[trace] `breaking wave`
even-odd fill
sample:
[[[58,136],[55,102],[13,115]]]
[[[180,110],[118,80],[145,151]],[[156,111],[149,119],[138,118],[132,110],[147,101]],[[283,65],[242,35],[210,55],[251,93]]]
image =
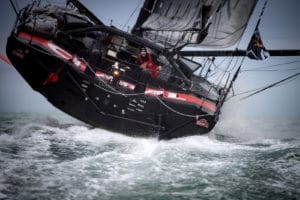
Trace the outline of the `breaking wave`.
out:
[[[297,121],[285,120],[275,121],[259,120],[234,122],[221,121],[211,134],[181,138],[168,141],[159,141],[155,138],[140,138],[130,137],[100,129],[96,129],[62,114],[54,116],[28,113],[7,113],[1,115],[0,136],[0,199],[266,199],[300,199],[300,152],[299,125]]]

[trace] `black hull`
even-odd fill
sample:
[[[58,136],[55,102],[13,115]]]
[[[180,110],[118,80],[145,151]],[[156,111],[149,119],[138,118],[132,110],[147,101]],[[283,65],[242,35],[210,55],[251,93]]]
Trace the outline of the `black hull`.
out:
[[[47,6],[43,8],[31,5],[26,7],[19,12],[17,21],[11,35],[8,39],[6,51],[8,57],[11,62],[33,89],[46,97],[49,102],[62,111],[90,125],[122,133],[130,136],[155,137],[162,139],[168,139],[192,135],[198,135],[208,133],[216,124],[222,103],[221,88],[217,87],[202,77],[192,74],[202,65],[188,62],[179,58],[174,58],[174,54],[163,48],[144,39],[122,31],[113,27],[104,26],[101,21],[96,19],[89,11],[76,1],[72,1],[75,7],[55,7]],[[155,64],[163,66],[161,71],[157,71],[159,78],[151,76],[151,72],[142,70],[137,55],[141,46],[146,46],[153,56]]]
[[[130,96],[126,96],[111,91],[94,78],[80,71],[75,69],[66,62],[37,47],[26,44],[17,37],[13,36],[9,38],[7,45],[7,54],[11,62],[32,88],[46,97],[49,102],[62,111],[76,118],[93,126],[102,128],[122,133],[130,136],[153,137],[158,137],[161,139],[168,139],[192,135],[204,134],[207,133],[214,127],[216,120],[214,115],[208,115],[204,112],[199,112],[197,106],[185,103],[174,101],[159,100],[155,97],[143,95]],[[207,127],[197,125],[197,119],[175,113],[164,106],[164,104],[183,113],[193,113],[199,115],[202,121],[210,125]],[[50,74],[59,72],[59,78],[57,82],[53,83],[51,82],[47,83]],[[136,106],[135,110],[129,109]],[[163,101],[163,105],[160,101]]]

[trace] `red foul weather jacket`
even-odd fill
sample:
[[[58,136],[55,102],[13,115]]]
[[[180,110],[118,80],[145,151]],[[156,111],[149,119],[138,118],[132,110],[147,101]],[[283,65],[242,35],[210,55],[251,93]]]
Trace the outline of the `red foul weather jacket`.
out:
[[[153,63],[152,55],[151,53],[147,53],[148,58],[147,60],[143,60],[140,54],[138,57],[139,61],[141,65],[145,65],[147,69],[149,69],[151,72],[152,77],[157,78],[158,78],[159,74],[158,71],[158,67],[155,63],[154,61]]]

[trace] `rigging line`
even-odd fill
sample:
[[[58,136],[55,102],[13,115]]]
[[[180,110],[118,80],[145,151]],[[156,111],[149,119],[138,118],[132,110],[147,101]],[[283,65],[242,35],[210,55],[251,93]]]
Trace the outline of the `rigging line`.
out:
[[[140,6],[140,5],[142,2],[142,0],[140,0],[140,1],[137,5],[137,6],[133,11],[127,20],[127,22],[123,25],[122,29],[122,31],[125,27],[129,22],[129,21],[134,14]]]
[[[164,106],[171,111],[177,114],[182,116],[187,117],[195,118],[205,116],[209,116],[209,114],[197,115],[191,115],[182,113],[172,108],[162,101],[160,97],[156,96],[154,97]]]
[[[236,51],[239,49],[240,44],[242,40],[242,38],[241,36],[238,40],[237,44],[236,45],[236,49],[235,47]],[[248,20],[245,26],[246,26],[247,29],[247,27],[249,22],[249,18]]]
[[[234,98],[234,97],[242,95],[253,92],[260,90],[266,87],[267,86],[262,86],[264,87],[254,88],[256,89],[246,90],[246,91],[235,94],[228,98],[227,99],[226,101],[232,99],[230,98]],[[292,78],[289,80],[285,82],[282,82],[282,83],[275,86],[273,87],[279,87],[287,84],[297,79],[299,77],[296,77]]]
[[[235,64],[233,64],[234,65],[230,68],[232,69],[229,69],[232,64],[233,60],[234,60],[234,57],[231,57],[229,63],[228,63],[226,68],[224,69],[219,70],[225,73],[219,74],[221,75],[217,78],[215,79],[218,80],[218,79],[220,80],[215,82],[218,82],[217,87],[221,87],[220,86],[222,82],[222,81],[227,73],[229,73],[235,69],[238,64],[239,60],[239,58],[236,58]],[[218,73],[218,71],[215,72],[215,73],[208,77],[211,77]],[[242,59],[240,65],[243,63],[244,59]]]
[[[99,86],[101,85],[95,84],[93,84],[97,87],[103,90],[112,94],[124,96],[137,96],[144,95],[144,93],[137,93],[127,94],[119,91],[110,86],[110,85],[100,78],[97,77],[97,80],[99,80],[110,89],[106,89],[106,88]],[[140,82],[137,83],[145,86],[145,84]]]
[[[109,90],[102,87],[98,85],[94,85],[112,94],[116,94],[124,96],[135,96],[143,94],[143,93],[127,94],[121,92],[112,87],[105,81],[100,78],[97,77],[97,80],[99,80],[105,85],[107,85],[105,86],[111,90],[109,92]],[[95,70],[89,65],[87,65],[88,68],[95,74],[96,74]],[[137,81],[137,83],[145,86],[145,84],[141,82]],[[110,73],[106,70],[102,70],[101,68],[101,71],[103,71],[107,73]],[[87,63],[88,63],[84,58],[80,58],[82,59]],[[130,80],[134,80],[132,79],[130,78]]]
[[[248,90],[235,94],[234,94],[226,99],[226,101],[230,100],[230,99],[235,97],[238,96],[246,94],[260,90],[264,88],[265,87],[261,87],[257,88]]]
[[[165,127],[161,126],[145,122],[133,119],[128,118],[126,117],[122,117],[108,113],[106,113],[99,108],[99,107],[85,91],[81,88],[79,84],[73,76],[68,72],[67,73],[72,80],[79,89],[87,99],[88,100],[92,103],[93,106],[97,109],[99,113],[105,116],[113,117],[119,119],[121,119],[137,123],[153,127],[158,128],[163,128]]]
[[[126,96],[137,96],[144,95],[144,93],[137,93],[127,94],[120,92],[119,91],[115,92],[111,90],[109,90],[97,84],[94,84],[95,86],[109,93],[117,95]],[[106,82],[105,84],[107,84]]]
[[[231,72],[235,69],[238,64],[240,58],[239,57],[237,57],[233,59],[236,59],[235,64],[234,63],[232,67],[231,68],[231,69],[226,70],[228,71],[226,72]],[[229,67],[230,67],[229,65],[228,69]]]
[[[241,36],[238,40],[238,42],[237,42],[235,50],[238,51],[240,44],[242,40],[242,38]]]
[[[72,75],[73,74],[68,73],[70,72],[68,70],[67,73],[68,75],[75,84],[83,94],[92,104],[98,111],[100,114],[105,115],[106,115],[106,113],[102,111],[99,107],[92,99],[93,98],[90,98],[88,94],[82,89],[77,81]]]
[[[201,70],[199,74],[199,76],[204,77],[205,77],[205,73],[208,71],[211,66],[213,62],[213,59],[211,59],[208,57],[205,63],[202,65]]]
[[[33,44],[30,44],[28,41],[28,44],[24,43],[24,45],[28,46],[28,47],[33,49],[43,54],[47,54],[46,55],[60,59],[63,59],[61,57],[47,52],[46,49],[44,52],[43,50],[36,47],[35,46],[37,45]]]
[[[189,29],[185,29],[175,30],[171,28],[168,28],[173,25],[171,22],[176,15],[171,17],[167,16],[166,14],[162,15],[163,14],[157,14],[157,17],[151,17],[154,18],[151,22],[148,23],[151,24],[156,21],[162,17],[169,19],[172,19],[170,20],[165,20],[168,22],[162,23],[161,23],[160,27],[156,28],[158,29],[152,30],[150,29],[145,31],[152,31],[156,32],[161,31],[180,31],[189,30],[190,28]],[[186,27],[191,24],[192,21],[191,21],[187,23],[186,22],[185,27]],[[171,7],[172,3],[172,1],[170,5]],[[196,18],[196,14],[195,17],[193,18]],[[147,21],[149,19],[148,17]],[[168,35],[167,38],[169,38]]]
[[[112,20],[114,19],[108,18],[104,16],[99,15],[99,18],[104,21],[106,21],[107,26],[111,26],[115,25],[121,27],[124,25],[122,24],[118,21],[114,20],[116,21]]]
[[[154,30],[150,29],[144,31],[151,32],[165,32],[163,31],[169,32],[173,31],[174,32],[178,32],[182,31],[186,32],[181,34],[186,34],[195,32],[195,31],[199,33],[197,34],[200,34],[205,31],[207,27],[211,22],[212,19],[215,19],[214,15],[218,14],[217,13],[218,7],[223,3],[221,2],[219,6],[217,6],[213,13],[207,21],[207,22],[204,27],[205,28],[192,28],[176,30],[171,28],[172,29],[160,29],[166,25],[172,25],[172,23],[168,23],[163,24],[158,28]],[[152,21],[156,21],[161,15],[158,15],[157,18],[153,19],[152,20]],[[166,39],[170,38],[167,35]],[[151,21],[150,25],[152,23]],[[200,9],[200,6],[199,7]]]
[[[283,69],[282,71],[289,71],[300,70],[300,68],[291,68],[287,69]]]
[[[260,14],[259,18],[256,25],[255,30],[257,29],[260,23],[262,17],[264,13],[268,0],[265,0],[265,2]]]
[[[223,58],[218,64],[213,63],[216,68],[219,68],[223,63],[223,61],[224,63],[227,58],[228,60],[228,57]]]
[[[214,17],[214,22],[216,25],[217,26],[213,26],[212,33],[215,35],[212,37],[216,38],[217,36],[218,29],[220,28],[222,11],[222,9],[221,7],[219,12],[221,13],[218,15],[217,15],[217,11],[216,10],[214,14],[216,14],[217,16],[218,17]],[[226,3],[226,0],[225,1],[221,2],[223,1],[220,2],[219,6],[216,7],[222,6],[220,5],[223,4],[222,7],[224,7]]]
[[[234,64],[232,68],[229,70],[224,69],[219,66],[223,63],[221,63],[217,65],[215,65],[217,73],[216,71],[217,74],[218,70],[220,72],[228,73],[233,71],[236,67],[238,61],[238,59],[236,60],[236,64]],[[230,60],[228,66],[232,65],[231,64],[231,61]],[[229,58],[233,60],[234,58],[233,57]],[[222,62],[225,61],[224,59]]]
[[[99,87],[107,92],[109,92],[113,94],[125,95],[127,95],[116,90],[108,84],[103,80],[100,78],[96,79],[99,80],[111,90],[105,89],[104,88],[99,86],[100,85],[95,85],[98,87]],[[62,58],[56,55],[51,54],[45,51],[45,52],[37,48],[32,45],[28,44],[25,44],[28,46],[32,48],[41,53],[46,54],[49,56],[55,57],[56,58],[60,59]],[[95,70],[89,65],[86,66],[95,74]],[[82,59],[87,63],[85,59],[84,58],[80,58]],[[138,93],[135,95],[139,95]],[[66,61],[65,61],[66,63],[68,62]],[[116,92],[113,92],[114,91]]]
[[[242,98],[241,100],[247,99],[248,98],[261,92],[277,85],[285,81],[295,77],[299,75],[300,75],[300,71],[299,73],[297,73],[286,78],[272,84],[271,84],[264,88],[251,94],[247,96]]]
[[[123,94],[112,87],[103,80],[100,78],[97,79],[100,80],[103,84],[107,86],[107,89],[108,87],[111,91],[115,91],[116,93]],[[95,70],[90,66],[89,65],[89,64],[86,66],[94,73],[92,74],[96,74]],[[84,58],[81,58],[87,63],[88,63]]]
[[[232,88],[234,83],[237,78],[239,73],[240,73],[240,70],[244,62],[245,58],[244,56],[243,58],[239,66],[239,67],[235,73],[233,77],[230,81],[229,85],[226,91],[225,90],[225,94],[222,97],[221,101],[220,102],[219,108],[221,108],[221,107],[226,100],[227,98],[228,93],[229,93],[231,88]]]
[[[10,0],[10,2],[17,17],[18,19],[19,17],[19,15],[16,7],[13,0]]]
[[[99,79],[109,88],[112,90],[110,91],[98,85],[95,85],[98,87],[106,91],[111,93],[112,94],[116,94],[124,96],[135,96],[144,95],[144,93],[133,93],[129,94],[123,93],[119,91],[116,90],[110,86],[103,80],[101,78],[97,78]],[[127,76],[127,78],[128,78],[133,81],[133,80],[137,82],[140,85],[146,86],[148,85],[144,83],[131,78],[132,77]],[[169,75],[169,73],[158,72],[163,75]],[[93,73],[95,74],[95,72],[88,64],[88,66]],[[176,77],[178,78],[182,80],[184,80],[180,78],[182,77]],[[108,73],[108,71],[102,70],[103,71]],[[176,76],[169,76],[171,77],[175,77]],[[162,65],[165,66],[167,65]],[[116,92],[113,92],[114,91]]]
[[[32,44],[26,44],[26,45],[39,52],[47,55],[53,57],[60,59],[62,58],[56,55],[51,54],[45,51],[43,51],[33,46],[35,45]],[[118,94],[117,93],[121,95],[124,94],[118,91],[113,88],[100,78],[96,79],[99,80],[111,90],[110,92],[113,93],[112,91],[116,91],[115,92],[114,94]],[[95,74],[95,70],[89,65],[86,66]],[[82,59],[87,63],[85,59],[84,58],[80,58]],[[107,92],[110,90],[106,90]],[[104,89],[103,87],[100,88]],[[68,62],[66,61],[65,61],[66,63]]]
[[[103,80],[101,78],[97,78],[97,80],[100,80],[103,84],[107,86],[108,89],[106,89],[97,84],[95,84],[95,86],[100,88],[112,94],[116,94],[124,96],[135,96],[144,95],[144,93],[140,93],[126,94],[116,90]],[[28,46],[37,51],[41,53],[46,54],[49,56],[54,57],[60,59],[62,58],[56,55],[51,54],[45,51],[42,51],[42,50],[35,47],[33,46],[35,45],[25,44]],[[86,66],[95,74],[95,70],[89,65]],[[145,85],[144,83],[140,82],[137,83]],[[87,63],[85,59],[84,58],[80,58],[82,59]],[[177,77],[180,78],[182,77]]]
[[[224,73],[220,75],[219,79],[220,80],[216,82],[218,82],[217,86],[220,87],[222,81],[225,76],[226,73]],[[226,72],[227,70],[229,74],[229,70],[228,70],[230,66],[233,61],[234,57],[232,57],[229,62],[229,63],[225,69]]]
[[[212,89],[215,89],[215,86],[212,85],[211,85],[205,96],[206,97],[208,97]],[[221,87],[221,83],[226,73],[226,71],[223,75],[223,76],[220,80],[220,81],[216,86],[217,88],[220,88]],[[213,63],[215,61],[212,60],[211,62]],[[237,63],[236,61],[235,66]]]
[[[278,72],[289,71],[293,71],[300,70],[300,68],[291,68],[287,69],[278,69],[270,70],[272,69],[268,70],[248,70],[245,72]]]
[[[222,8],[220,7],[225,7],[223,6],[227,3],[224,1],[220,1],[219,3],[212,12],[211,17],[210,15],[204,27],[204,29],[207,29],[214,19],[214,21],[217,25],[218,24],[217,26],[214,26],[214,30],[213,28],[212,33],[215,33],[216,34],[218,28],[219,24],[220,19],[217,19],[220,18],[221,15],[220,15],[217,17],[219,18],[215,17]]]
[[[95,84],[95,86],[100,88],[112,94],[120,95],[125,96],[137,96],[144,95],[144,93],[133,93],[129,94],[123,93],[117,90],[116,90],[110,86],[105,81],[100,78],[97,79],[100,79],[102,83],[104,83],[107,87],[111,89],[112,90],[105,89],[107,88],[102,87],[99,85]],[[138,81],[136,82],[141,85],[146,86],[146,84],[142,82]],[[91,67],[90,70],[94,73],[95,73]],[[134,80],[132,79],[130,78],[130,80]],[[166,72],[165,74],[167,74]]]
[[[107,89],[97,84],[94,84],[95,86],[102,89],[103,90],[112,94],[124,96],[124,94],[118,91],[113,88],[100,78],[97,77],[97,80],[99,80],[108,88],[110,89]]]
[[[137,96],[144,95],[144,93],[138,93],[126,94],[116,90],[103,80],[101,78],[97,78],[97,80],[100,80],[108,89],[104,88],[97,84],[95,84],[95,86],[100,88],[112,94],[117,94],[123,96]],[[46,54],[49,56],[54,57],[60,59],[62,58],[56,55],[51,54],[45,51],[42,51],[42,50],[35,47],[34,46],[33,44],[25,44],[28,46],[37,51],[41,53]],[[95,70],[89,65],[86,66],[95,74]],[[88,63],[84,58],[80,58],[82,59],[87,63]],[[137,83],[145,85],[144,83],[140,82]],[[176,76],[176,77],[181,79],[181,77]]]
[[[208,77],[208,78],[212,77],[218,73],[221,72],[225,72],[223,73],[229,72],[234,69],[234,68],[229,71],[227,71],[219,66],[222,64],[227,58],[228,60],[228,57],[227,57],[223,59],[220,63],[216,64],[213,62],[213,66],[215,67],[214,72],[215,73],[213,73],[206,77]]]
[[[61,5],[65,5],[65,3],[64,3],[60,0],[55,0],[57,1],[51,0],[52,1],[47,0],[46,2],[49,4],[55,3],[56,4]]]
[[[289,80],[280,84],[279,84],[276,86],[274,87],[280,87],[289,83],[290,83],[298,78],[299,77],[296,77],[292,78]]]
[[[14,1],[16,6],[16,8],[19,12],[20,11],[20,7],[18,3],[18,1]]]
[[[300,62],[300,61],[292,61],[290,62],[289,62],[277,64],[266,66],[258,67],[247,70],[242,70],[242,72],[252,71],[256,69],[262,69],[274,67],[278,66],[291,64],[298,63]]]
[[[205,37],[208,39],[215,39],[215,40],[209,43],[209,46],[212,47],[217,47],[221,46],[219,44],[215,45],[213,44],[218,42],[220,42],[218,41],[224,40],[230,37],[231,37],[236,34],[240,32],[238,31],[240,31],[247,26],[247,23],[246,23],[240,27],[233,32],[232,32],[226,36],[224,37],[218,38],[217,40],[215,37],[209,36]],[[228,44],[223,44],[226,45]]]
[[[215,72],[216,73],[211,74],[211,76],[209,76],[209,78],[214,76],[219,73],[221,73],[219,76],[220,77],[216,77],[216,82],[217,82],[219,83],[215,86],[220,87],[221,84],[224,79],[225,75],[228,74],[230,75],[230,72],[236,67],[237,63],[237,60],[236,63],[234,65],[233,69],[225,71],[220,70]],[[232,63],[228,64],[231,65],[231,64]],[[222,73],[220,72],[224,72]]]
[[[179,32],[183,31],[181,32],[191,33],[198,32],[196,33],[201,33],[205,31],[205,29],[197,28],[180,29],[171,29],[173,28],[167,29],[163,29],[161,28],[153,30],[154,29],[149,28],[145,28],[144,31],[151,32],[171,32],[171,31],[175,32]],[[155,21],[154,19],[153,21]]]
[[[202,65],[200,72],[197,74],[200,76],[202,76],[202,73],[206,65],[209,61],[209,57],[208,56],[205,60],[204,58],[204,63]]]

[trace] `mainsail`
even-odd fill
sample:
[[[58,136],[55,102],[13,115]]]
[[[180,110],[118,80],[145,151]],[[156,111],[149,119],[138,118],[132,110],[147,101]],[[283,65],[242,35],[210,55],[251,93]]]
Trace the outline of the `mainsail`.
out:
[[[133,33],[142,36],[147,39],[170,48],[180,47],[184,45],[215,48],[224,48],[232,45],[236,43],[242,35],[246,27],[247,23],[258,0],[249,0],[245,1],[235,0],[179,0],[175,1],[171,0],[145,0],[145,1],[133,30]]]

